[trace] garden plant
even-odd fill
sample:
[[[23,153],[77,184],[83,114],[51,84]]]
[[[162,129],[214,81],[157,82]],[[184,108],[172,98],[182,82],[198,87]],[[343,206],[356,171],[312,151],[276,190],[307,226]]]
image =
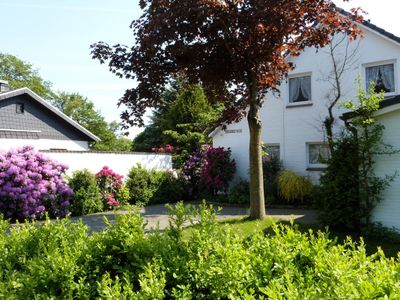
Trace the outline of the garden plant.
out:
[[[179,204],[172,208],[169,226],[165,231],[145,232],[143,218],[137,213],[117,216],[115,224],[109,224],[106,230],[90,235],[84,225],[63,220],[52,223],[48,221],[41,226],[31,223],[11,228],[6,221],[0,221],[0,298],[15,299],[47,299],[51,298],[102,299],[396,299],[400,297],[400,265],[397,259],[388,259],[381,250],[372,255],[367,255],[363,242],[357,244],[349,239],[343,244],[337,244],[324,232],[302,232],[292,225],[273,225],[270,233],[257,232],[244,239],[229,227],[216,222],[216,211],[204,204],[196,209]],[[183,225],[191,223],[195,225],[188,231]]]
[[[35,219],[43,217],[47,213],[53,217],[63,217],[67,215],[72,191],[67,185],[62,176],[63,176],[67,168],[66,166],[48,158],[44,155],[35,151],[31,146],[27,146],[17,149],[12,149],[4,153],[0,153],[0,211],[6,219],[18,220],[22,220],[26,218]]]

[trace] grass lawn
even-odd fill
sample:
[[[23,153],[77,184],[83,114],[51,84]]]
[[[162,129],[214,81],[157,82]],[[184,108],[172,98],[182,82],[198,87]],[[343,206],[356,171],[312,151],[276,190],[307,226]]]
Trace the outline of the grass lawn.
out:
[[[341,232],[329,230],[329,236],[334,240],[336,239],[337,243],[342,243],[349,236],[355,241],[359,242],[361,237],[364,241],[368,255],[376,252],[378,247],[381,247],[387,257],[397,257],[397,254],[400,250],[400,236],[396,237],[391,236],[375,234],[367,237],[362,236],[358,233],[350,232]],[[230,226],[233,232],[235,232],[244,239],[259,232],[273,233],[271,226],[276,220],[270,217],[262,221],[256,220],[250,220],[246,218],[236,218],[217,221],[223,226]],[[315,233],[319,230],[326,232],[326,228],[319,226],[299,223],[295,223],[301,232],[308,232],[311,228]],[[280,222],[289,225],[289,222]]]

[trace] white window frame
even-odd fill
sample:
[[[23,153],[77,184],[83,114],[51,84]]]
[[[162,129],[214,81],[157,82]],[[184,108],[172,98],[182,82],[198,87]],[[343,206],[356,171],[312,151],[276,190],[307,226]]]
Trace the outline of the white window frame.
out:
[[[285,106],[289,107],[304,106],[309,106],[313,104],[313,97],[314,89],[312,72],[303,72],[301,73],[291,74],[288,76],[287,83],[287,105]],[[308,76],[310,77],[311,87],[311,99],[307,101],[294,102],[290,102],[290,79],[292,79],[301,77],[305,77]]]
[[[362,67],[362,76],[364,80],[363,81],[363,87],[366,91],[366,77],[367,79],[366,73],[366,69],[369,67],[374,67],[378,66],[385,65],[393,64],[394,68],[394,92],[384,93],[385,96],[393,96],[398,94],[398,86],[397,79],[398,81],[397,70],[397,60],[395,59],[389,59],[391,60],[387,60],[372,62],[363,64]]]
[[[310,145],[327,145],[328,147],[328,143],[323,141],[319,141],[317,142],[306,142],[306,156],[307,168],[310,169],[325,169],[327,168],[327,164],[325,163],[310,163]]]

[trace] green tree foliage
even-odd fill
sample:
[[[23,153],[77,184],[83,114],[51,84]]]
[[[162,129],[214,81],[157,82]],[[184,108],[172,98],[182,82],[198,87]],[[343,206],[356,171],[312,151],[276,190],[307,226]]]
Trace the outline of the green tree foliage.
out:
[[[25,87],[29,88],[43,98],[47,100],[56,98],[56,94],[52,91],[51,86],[52,86],[51,82],[43,80],[40,76],[37,69],[34,68],[33,65],[22,60],[13,55],[0,53],[0,80],[5,80],[9,82],[10,89],[16,89]]]
[[[374,114],[379,108],[380,102],[385,98],[383,93],[376,93],[374,83],[368,91],[364,90],[360,80],[358,91],[358,103],[348,102],[343,105],[350,110],[352,115],[342,137],[334,142],[331,158],[328,162],[328,167],[321,178],[321,194],[318,202],[321,213],[321,219],[325,224],[343,229],[360,230],[362,226],[369,226],[372,211],[382,199],[381,194],[394,178],[396,174],[387,175],[382,178],[376,176],[374,171],[375,161],[378,155],[389,155],[398,152],[388,145],[382,143],[382,137],[384,126],[376,122]]]
[[[176,99],[172,104],[161,120],[161,124],[163,129],[164,142],[180,148],[179,155],[174,158],[174,163],[176,167],[181,167],[186,161],[190,154],[198,150],[200,145],[211,142],[207,134],[217,120],[221,117],[222,107],[211,105],[206,96],[202,88],[198,84],[193,86],[185,86],[179,90]]]
[[[168,144],[178,147],[178,155],[174,157],[174,162],[176,167],[181,167],[187,159],[189,155],[198,149],[200,145],[210,142],[207,136],[207,133],[221,116],[222,106],[210,104],[200,85],[189,85],[182,81],[177,81],[172,83],[170,89],[165,92],[164,99],[164,106],[160,109],[156,110],[152,119],[152,123],[139,135],[134,139],[134,150],[139,151],[149,151],[153,148]]]
[[[131,151],[131,140],[118,135],[119,124],[116,122],[107,123],[104,118],[99,112],[95,110],[94,103],[78,93],[71,93],[61,92],[57,98],[52,100],[52,104],[64,113],[101,139],[101,141],[91,146],[91,150],[106,151]]]

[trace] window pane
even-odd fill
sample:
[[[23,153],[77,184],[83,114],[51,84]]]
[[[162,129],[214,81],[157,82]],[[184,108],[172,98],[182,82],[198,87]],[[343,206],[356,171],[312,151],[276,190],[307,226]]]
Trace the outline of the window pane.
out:
[[[267,154],[267,158],[271,158],[271,157],[280,159],[280,146],[278,145],[265,145],[264,144],[263,149]]]
[[[22,103],[17,103],[16,106],[16,113],[19,114],[23,114],[24,112],[24,104]]]
[[[394,64],[388,64],[386,65],[382,65],[370,67],[366,67],[366,86],[367,90],[369,90],[372,82],[376,83],[375,84],[375,91],[378,92],[384,91],[386,93],[395,91],[394,72]]]
[[[289,81],[289,102],[292,103],[306,101],[310,101],[311,99],[311,76],[304,76],[302,77],[290,78]]]
[[[327,144],[310,144],[308,145],[309,149],[309,163],[312,164],[326,164],[330,156],[330,152],[329,148]]]

